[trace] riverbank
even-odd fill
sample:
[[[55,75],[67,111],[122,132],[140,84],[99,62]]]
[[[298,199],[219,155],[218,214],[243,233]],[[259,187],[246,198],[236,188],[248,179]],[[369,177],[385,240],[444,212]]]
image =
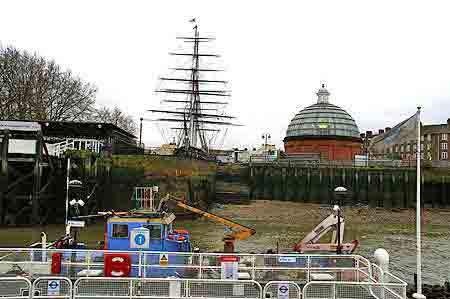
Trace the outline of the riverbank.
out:
[[[278,244],[280,252],[287,252],[291,251],[295,243],[299,241],[331,212],[331,207],[317,204],[258,200],[246,205],[216,205],[213,212],[255,229],[257,233],[247,240],[236,242],[237,251],[261,253],[266,251],[270,248],[276,250]],[[361,244],[356,253],[369,257],[373,255],[374,250],[379,247],[386,248],[391,255],[391,270],[411,283],[415,269],[415,209],[389,209],[358,207],[353,208],[345,207],[343,211],[346,220],[345,241],[358,239]],[[450,210],[444,209],[424,209],[423,268],[424,282],[431,284],[442,284],[447,278],[450,270],[450,246],[448,230],[450,226]],[[176,228],[185,228],[190,231],[194,241],[194,245],[206,251],[222,251],[222,240],[224,233],[224,226],[206,219],[177,219]],[[59,224],[44,227],[0,228],[1,247],[23,246],[39,240],[41,231],[47,231],[50,241],[63,234],[63,227]],[[79,233],[79,238],[84,241],[91,247],[95,247],[98,240],[103,238],[103,224],[99,221]],[[323,242],[328,242],[330,236],[325,236]]]

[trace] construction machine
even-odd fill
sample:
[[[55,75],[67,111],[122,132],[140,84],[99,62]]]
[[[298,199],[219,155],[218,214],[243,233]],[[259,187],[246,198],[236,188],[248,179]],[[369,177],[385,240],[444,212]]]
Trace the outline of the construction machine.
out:
[[[322,252],[351,253],[356,249],[359,244],[358,240],[354,240],[349,243],[343,243],[345,226],[345,220],[339,207],[336,204],[333,208],[333,212],[319,224],[302,240],[294,246],[294,250],[300,253],[313,252]],[[330,231],[332,231],[331,243],[317,243],[320,239]]]
[[[226,218],[218,216],[218,215],[196,208],[185,203],[185,200],[177,198],[169,194],[161,199],[158,207],[158,211],[163,212],[172,212],[177,207],[187,210],[222,224],[226,226],[230,231],[230,233],[226,234],[223,239],[224,243],[224,252],[230,253],[234,251],[234,244],[235,240],[245,240],[256,233],[255,229],[250,228]]]

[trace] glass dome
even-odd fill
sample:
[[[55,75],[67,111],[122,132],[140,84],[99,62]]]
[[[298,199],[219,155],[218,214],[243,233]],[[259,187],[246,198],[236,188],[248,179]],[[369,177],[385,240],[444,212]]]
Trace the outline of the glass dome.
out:
[[[311,136],[334,136],[358,138],[360,137],[358,128],[355,121],[346,111],[335,105],[329,103],[328,98],[330,94],[323,84],[317,93],[318,99],[317,103],[307,107],[299,112],[291,121],[287,129],[286,138],[292,137]]]

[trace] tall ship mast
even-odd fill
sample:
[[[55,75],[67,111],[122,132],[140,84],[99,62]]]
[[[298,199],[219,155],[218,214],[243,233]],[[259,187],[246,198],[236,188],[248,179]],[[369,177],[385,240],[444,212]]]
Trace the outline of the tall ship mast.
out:
[[[219,55],[204,50],[206,45],[215,39],[211,37],[201,37],[195,19],[191,19],[193,26],[193,36],[176,37],[186,46],[187,50],[168,54],[188,59],[185,64],[171,69],[175,75],[166,77],[160,77],[161,83],[167,86],[158,88],[156,92],[163,95],[163,102],[172,105],[172,109],[152,109],[148,111],[162,115],[153,121],[172,124],[170,129],[175,132],[177,148],[177,154],[194,158],[207,158],[212,145],[219,134],[231,126],[238,126],[231,121],[236,118],[225,114],[223,110],[229,102],[231,94],[226,88],[227,81],[215,79],[214,75],[222,70],[211,66],[213,60],[219,58]]]

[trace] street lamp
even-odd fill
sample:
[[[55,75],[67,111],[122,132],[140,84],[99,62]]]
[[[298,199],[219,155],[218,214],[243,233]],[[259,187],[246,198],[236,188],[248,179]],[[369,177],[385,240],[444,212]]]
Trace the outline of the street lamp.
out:
[[[142,145],[142,125],[143,119],[141,116],[140,121],[140,129],[139,142],[139,146],[141,149]]]
[[[337,240],[338,244],[337,245],[336,252],[337,254],[341,254],[341,249],[342,251],[341,244],[341,237],[342,239],[341,232],[341,210],[340,206],[342,205],[343,201],[343,200],[346,196],[348,191],[345,187],[339,186],[334,189],[335,197],[335,204],[333,208],[334,213],[337,217]]]
[[[262,134],[262,138],[265,142],[264,143],[264,162],[267,162],[267,150],[268,140],[272,139],[271,138],[270,134],[268,133],[264,133]]]

